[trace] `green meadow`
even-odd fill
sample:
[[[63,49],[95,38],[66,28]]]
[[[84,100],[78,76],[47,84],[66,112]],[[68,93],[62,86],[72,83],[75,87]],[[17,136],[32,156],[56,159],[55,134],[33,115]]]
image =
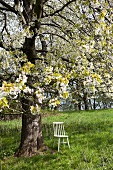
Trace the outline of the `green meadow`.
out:
[[[18,158],[14,157],[14,151],[18,148],[20,139],[21,131],[21,120],[4,121],[0,121],[0,170],[59,170],[113,170],[113,109],[106,110],[84,111],[63,112],[52,114],[54,113],[50,113],[42,116],[43,134],[45,143],[49,149],[45,153],[39,152],[36,156],[30,157],[24,157]],[[65,130],[69,136],[70,150],[67,145],[63,145],[61,144],[60,148],[60,152],[57,151],[57,140],[53,147],[54,140],[53,135],[52,122],[56,121],[64,121],[65,125]]]

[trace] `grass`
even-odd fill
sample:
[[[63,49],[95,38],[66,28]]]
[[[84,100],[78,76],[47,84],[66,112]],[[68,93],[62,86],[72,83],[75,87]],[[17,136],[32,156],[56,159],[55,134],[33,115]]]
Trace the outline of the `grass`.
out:
[[[86,111],[72,112],[63,112],[58,114],[52,115],[44,116],[42,120],[43,122],[43,132],[45,143],[51,150],[54,149],[54,152],[47,151],[45,154],[34,156],[31,158],[17,158],[13,157],[15,150],[19,145],[21,125],[21,121],[14,120],[12,121],[0,122],[0,137],[1,135],[0,144],[0,170],[46,170],[53,170],[51,169],[66,170],[113,170],[113,109],[109,109],[107,110]],[[57,152],[57,143],[53,148],[52,123],[54,121],[65,121],[65,128],[68,134],[71,147],[69,150],[66,144],[65,146],[61,145],[60,152]]]

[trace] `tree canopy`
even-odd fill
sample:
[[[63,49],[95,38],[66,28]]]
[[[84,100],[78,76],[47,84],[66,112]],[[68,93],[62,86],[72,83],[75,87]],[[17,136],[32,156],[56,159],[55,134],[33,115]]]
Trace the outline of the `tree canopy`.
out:
[[[59,105],[58,96],[58,92],[60,97],[67,98],[69,95],[66,89],[67,85],[72,81],[79,82],[85,91],[89,91],[88,94],[99,90],[107,93],[105,94],[112,96],[112,86],[112,45],[112,1],[85,1],[77,0],[67,1],[35,1],[11,1],[10,3],[6,1],[0,1],[1,7],[0,6],[2,20],[1,23],[1,36],[0,47],[5,50],[1,50],[1,78],[2,90],[16,94],[22,90],[29,92],[33,89],[24,83],[27,81],[26,74],[34,74],[34,78],[37,74],[38,85],[35,84],[40,90],[41,95],[45,91],[51,92],[52,88],[56,95],[53,100],[48,100],[49,102],[54,101]],[[6,100],[2,94],[1,101],[6,101]],[[49,83],[50,84],[51,88],[48,88]],[[9,85],[9,88],[3,88]],[[29,71],[31,67],[33,71]],[[45,99],[43,98],[38,100]],[[3,102],[0,104],[3,105]]]

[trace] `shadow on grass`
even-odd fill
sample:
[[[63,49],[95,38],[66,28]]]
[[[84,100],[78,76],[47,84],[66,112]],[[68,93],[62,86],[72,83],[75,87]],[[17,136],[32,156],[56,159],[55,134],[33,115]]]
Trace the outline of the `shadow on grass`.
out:
[[[16,150],[19,145],[20,137],[21,133],[21,129],[16,128],[18,127],[14,128],[4,128],[0,127],[0,132],[3,132],[1,133],[0,148],[0,159],[3,159],[12,155],[14,155],[15,150]]]

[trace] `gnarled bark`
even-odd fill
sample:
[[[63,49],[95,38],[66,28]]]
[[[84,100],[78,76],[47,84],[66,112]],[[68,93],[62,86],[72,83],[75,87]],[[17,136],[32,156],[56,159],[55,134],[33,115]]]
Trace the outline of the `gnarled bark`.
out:
[[[19,147],[16,153],[15,152],[15,156],[19,157],[20,156],[32,156],[36,154],[37,154],[37,150],[43,147],[44,147],[44,143],[42,134],[41,117],[39,114],[35,115],[29,114],[23,114],[22,117],[22,125],[21,138],[21,142]]]

